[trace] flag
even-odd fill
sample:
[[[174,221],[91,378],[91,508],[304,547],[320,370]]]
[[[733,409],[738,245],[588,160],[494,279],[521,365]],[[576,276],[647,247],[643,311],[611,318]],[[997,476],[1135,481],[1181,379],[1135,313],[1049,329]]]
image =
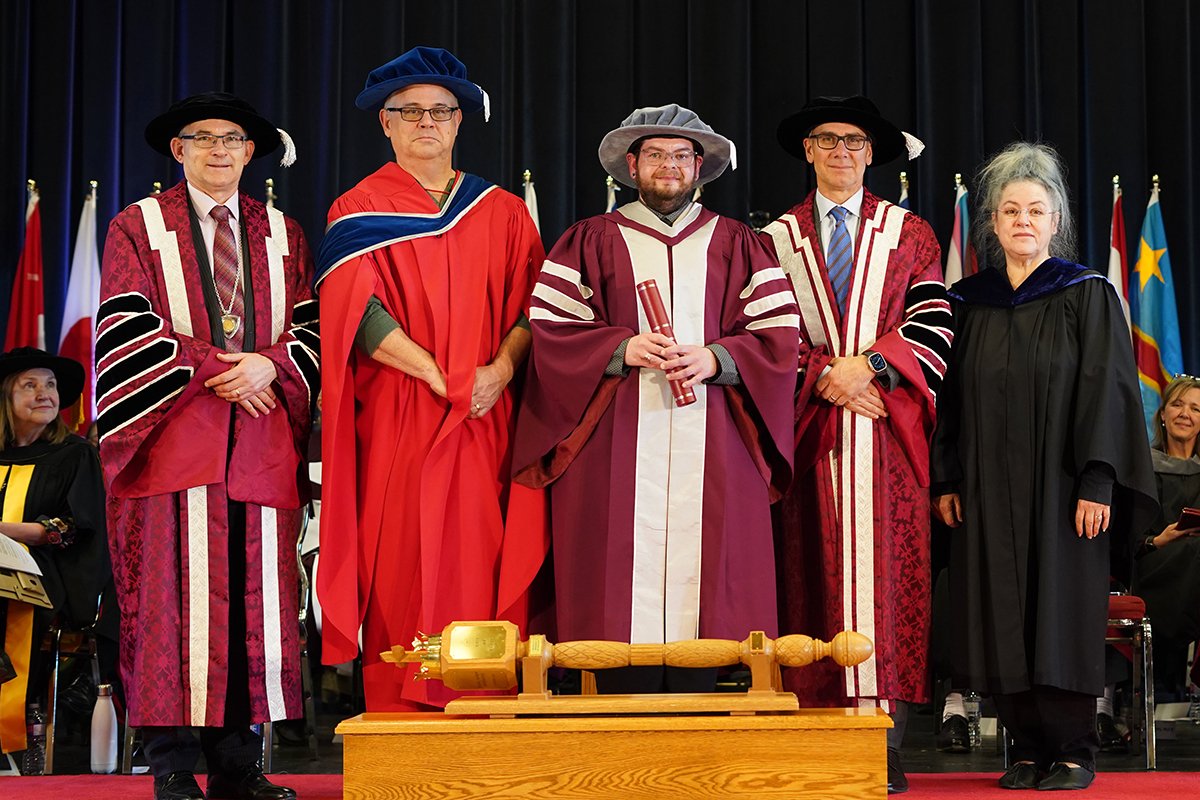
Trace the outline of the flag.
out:
[[[1127,326],[1130,326],[1130,316],[1128,296],[1128,268],[1125,229],[1123,215],[1122,193],[1117,175],[1113,177],[1113,195],[1112,218],[1110,228],[1110,250],[1107,277],[1114,287],[1121,302]]]
[[[83,392],[77,408],[63,410],[64,421],[78,433],[85,435],[95,416],[94,379],[95,375],[94,344],[95,319],[99,304],[100,264],[97,246],[96,187],[94,181],[91,190],[85,199],[80,216],[62,319],[62,333],[59,345],[59,355],[74,359],[83,365],[85,376]]]
[[[26,230],[24,243],[17,267],[13,287],[4,346],[7,351],[23,345],[45,350],[43,265],[40,211],[38,207],[39,193],[31,180],[28,186],[29,197],[26,213]]]
[[[1139,375],[1144,412],[1148,431],[1153,434],[1153,416],[1161,402],[1163,391],[1174,375],[1182,372],[1182,352],[1175,295],[1166,237],[1159,200],[1159,188],[1156,176],[1142,227],[1137,260],[1130,278],[1129,299],[1135,358]]]
[[[530,170],[524,171],[524,200],[531,218],[540,235],[540,223],[537,198]]]
[[[617,206],[617,193],[620,189],[613,178],[610,176],[606,178],[606,197],[605,214],[613,211]]]
[[[910,205],[908,187],[909,189],[906,172],[901,172],[899,177],[901,188],[900,194],[897,205],[905,209],[910,209]]]
[[[948,248],[943,282],[949,287],[962,278],[976,273],[978,269],[974,249],[970,242],[969,231],[968,191],[961,180],[961,174],[955,174],[956,185],[954,223],[951,239]]]

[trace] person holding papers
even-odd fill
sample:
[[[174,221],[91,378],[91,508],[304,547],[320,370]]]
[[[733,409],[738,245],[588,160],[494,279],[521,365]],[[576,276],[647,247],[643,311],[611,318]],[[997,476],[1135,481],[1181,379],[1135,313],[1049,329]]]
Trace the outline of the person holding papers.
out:
[[[6,753],[25,750],[25,711],[31,674],[36,676],[35,647],[56,614],[69,625],[84,626],[95,620],[98,595],[111,573],[106,544],[105,496],[97,452],[86,440],[71,433],[59,415],[61,407],[72,405],[80,396],[84,379],[83,367],[74,360],[52,356],[36,348],[22,347],[0,355],[0,528],[0,547],[10,552],[17,547],[27,549],[41,572],[41,581],[52,605],[51,609],[13,600],[0,599],[0,619],[4,632],[4,650],[16,671],[16,678],[0,685],[0,751]]]

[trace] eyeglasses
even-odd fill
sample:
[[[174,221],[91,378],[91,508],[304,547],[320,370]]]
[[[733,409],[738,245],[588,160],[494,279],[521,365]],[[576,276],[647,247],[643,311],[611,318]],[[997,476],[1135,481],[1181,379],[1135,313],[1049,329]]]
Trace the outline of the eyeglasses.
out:
[[[671,153],[657,150],[643,150],[639,153],[638,158],[643,159],[649,164],[656,167],[661,165],[669,159],[673,164],[682,167],[693,163],[696,155],[695,151],[687,150],[682,150]]]
[[[1033,207],[1026,209],[1020,209],[1011,207],[1007,207],[998,211],[998,215],[1008,222],[1017,222],[1023,214],[1027,214],[1031,223],[1039,223],[1045,220],[1057,212],[1038,207]]]
[[[213,149],[219,140],[227,150],[241,150],[249,137],[237,134],[218,135],[202,133],[200,134],[180,134],[178,138],[193,142],[195,146],[201,149]]]
[[[385,110],[390,113],[399,113],[404,122],[419,122],[427,112],[434,122],[446,122],[452,119],[453,115],[460,108],[456,107],[437,106],[429,109],[413,106],[404,107],[386,107]]]
[[[805,138],[814,140],[819,148],[826,150],[832,150],[836,148],[839,142],[844,143],[847,150],[854,151],[860,151],[872,140],[868,137],[858,134],[849,134],[842,136],[831,133],[815,133]]]

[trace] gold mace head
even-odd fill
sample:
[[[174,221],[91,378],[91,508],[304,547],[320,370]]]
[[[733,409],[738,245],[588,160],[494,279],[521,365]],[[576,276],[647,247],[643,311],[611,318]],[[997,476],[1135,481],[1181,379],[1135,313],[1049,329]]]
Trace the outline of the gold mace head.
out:
[[[381,653],[381,659],[393,664],[416,663],[420,666],[414,674],[414,680],[441,679],[441,654],[442,638],[440,634],[429,635],[419,631],[411,644],[412,650],[405,650],[401,645],[393,646],[391,650]]]

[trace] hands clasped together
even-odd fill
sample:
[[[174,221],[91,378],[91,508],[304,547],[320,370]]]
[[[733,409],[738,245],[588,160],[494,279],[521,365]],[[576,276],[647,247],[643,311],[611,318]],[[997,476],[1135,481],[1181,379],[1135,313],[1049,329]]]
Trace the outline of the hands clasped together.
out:
[[[829,371],[820,378],[816,385],[816,392],[823,399],[835,405],[847,408],[852,412],[873,420],[888,416],[877,384],[874,380],[875,372],[871,369],[866,356],[859,355],[851,357],[838,357],[831,359]]]
[[[218,353],[216,357],[223,362],[234,364],[231,368],[207,380],[204,385],[222,399],[239,405],[254,418],[268,414],[277,407],[275,392],[271,386],[277,377],[277,372],[273,362],[262,354],[251,352],[236,353]]]
[[[662,370],[668,379],[683,381],[684,386],[689,388],[717,374],[718,364],[715,354],[706,347],[699,345],[682,345],[674,343],[670,338],[658,333],[650,332],[636,335],[629,340],[625,352],[625,364],[631,367]]]

